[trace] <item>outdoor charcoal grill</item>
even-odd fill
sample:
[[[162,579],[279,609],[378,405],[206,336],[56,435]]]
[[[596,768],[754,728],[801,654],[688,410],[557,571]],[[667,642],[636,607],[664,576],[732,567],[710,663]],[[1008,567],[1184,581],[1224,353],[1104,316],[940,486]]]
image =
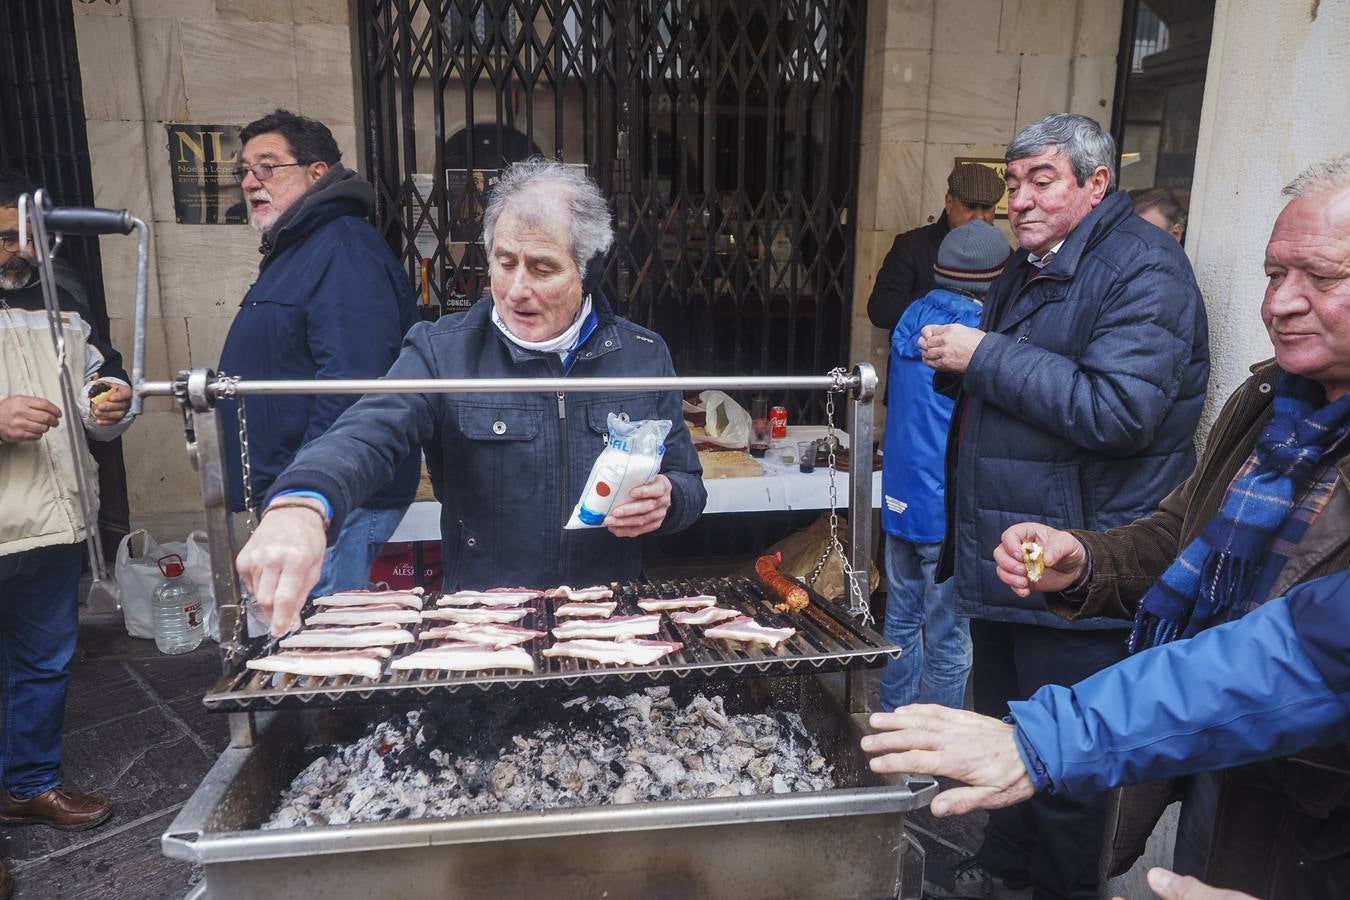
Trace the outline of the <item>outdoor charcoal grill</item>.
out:
[[[802,612],[778,614],[756,580],[733,578],[616,585],[621,612],[636,612],[636,596],[707,593],[769,625],[791,625],[799,633],[776,648],[711,640],[664,617],[661,637],[682,642],[683,649],[650,666],[604,666],[580,660],[544,658],[534,641],[536,670],[448,674],[442,671],[390,672],[378,679],[281,676],[244,669],[247,658],[268,651],[268,641],[246,637],[240,588],[232,564],[238,549],[228,511],[216,399],[261,394],[817,389],[851,393],[850,430],[854,453],[872,456],[875,372],[864,364],[822,376],[753,378],[498,379],[247,382],[202,370],[183,372],[173,382],[135,384],[138,396],[175,396],[183,407],[189,454],[202,480],[224,675],[205,697],[207,707],[228,714],[232,742],[161,840],[165,854],[202,865],[204,876],[193,896],[222,900],[268,896],[340,898],[553,897],[919,897],[923,852],[904,834],[904,813],[926,805],[937,786],[928,778],[883,778],[871,773],[857,743],[865,724],[851,674],[899,653],[866,624],[872,505],[870,477],[849,478],[851,547],[845,559],[848,609],[814,596]],[[835,789],[814,792],[681,800],[262,831],[284,788],[316,753],[305,749],[352,737],[390,710],[462,697],[495,704],[558,703],[560,694],[625,694],[653,685],[696,686],[709,679],[745,686],[800,713],[835,773]],[[555,625],[552,600],[539,600],[525,625],[545,630]],[[468,714],[465,730],[484,720]],[[833,397],[826,408],[833,428]]]

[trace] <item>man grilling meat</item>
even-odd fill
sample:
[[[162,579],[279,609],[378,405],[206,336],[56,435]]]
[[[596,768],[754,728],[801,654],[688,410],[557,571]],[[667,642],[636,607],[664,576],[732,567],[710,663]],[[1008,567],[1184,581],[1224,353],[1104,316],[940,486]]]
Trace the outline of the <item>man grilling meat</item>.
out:
[[[326,434],[304,447],[268,492],[262,522],[237,559],[238,570],[278,635],[298,625],[300,607],[317,579],[324,549],[350,512],[421,443],[441,507],[442,550],[446,590],[512,585],[544,586],[635,579],[641,571],[641,534],[678,532],[696,521],[706,502],[700,464],[681,415],[680,395],[673,392],[408,394],[367,396],[344,413]],[[484,213],[484,243],[490,259],[490,295],[465,313],[412,327],[388,378],[611,377],[672,376],[675,369],[661,337],[615,315],[600,286],[601,260],[614,239],[608,207],[595,182],[558,162],[535,157],[505,169]],[[610,412],[632,420],[665,419],[672,422],[660,473],[607,515],[603,528],[563,530],[607,437]]]

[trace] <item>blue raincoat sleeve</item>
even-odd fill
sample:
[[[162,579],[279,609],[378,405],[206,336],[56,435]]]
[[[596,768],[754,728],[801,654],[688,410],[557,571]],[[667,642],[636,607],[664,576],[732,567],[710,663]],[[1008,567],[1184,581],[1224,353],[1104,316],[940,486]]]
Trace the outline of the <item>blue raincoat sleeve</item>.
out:
[[[1076,793],[1236,766],[1350,738],[1350,572],[1341,572],[1297,586],[1286,597],[1269,601],[1240,620],[1204,631],[1193,638],[1153,648],[1116,664],[1071,687],[1045,686],[1028,700],[1009,704],[1018,747],[1037,791]]]

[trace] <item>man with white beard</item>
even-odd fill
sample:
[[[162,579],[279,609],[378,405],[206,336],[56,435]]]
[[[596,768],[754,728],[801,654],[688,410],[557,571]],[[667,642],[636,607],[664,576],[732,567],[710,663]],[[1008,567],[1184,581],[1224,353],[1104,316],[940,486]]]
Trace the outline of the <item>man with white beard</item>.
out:
[[[415,296],[399,261],[367,219],[375,205],[372,185],[340,163],[341,153],[330,130],[320,122],[279,109],[243,128],[241,166],[234,171],[241,184],[250,224],[262,234],[258,277],[244,298],[224,344],[219,371],[247,379],[349,379],[382,377],[398,355],[403,335],[416,319]],[[252,491],[259,500],[303,446],[323,433],[357,397],[288,395],[251,397],[245,403]],[[366,587],[371,563],[402,517],[416,490],[421,454],[411,452],[389,481],[347,517],[339,536],[326,553],[315,595]],[[245,508],[235,401],[221,401],[231,506],[237,511]]]

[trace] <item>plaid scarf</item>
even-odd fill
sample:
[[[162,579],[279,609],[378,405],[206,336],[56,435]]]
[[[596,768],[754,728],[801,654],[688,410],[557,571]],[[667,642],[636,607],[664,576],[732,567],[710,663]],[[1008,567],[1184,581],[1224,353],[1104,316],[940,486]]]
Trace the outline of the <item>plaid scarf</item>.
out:
[[[1292,509],[1296,497],[1314,480],[1322,457],[1350,432],[1350,394],[1328,404],[1321,384],[1290,373],[1282,373],[1277,384],[1273,416],[1254,448],[1257,464],[1234,481],[1217,515],[1181,553],[1141,601],[1129,642],[1131,652],[1193,636],[1217,618],[1248,601],[1267,546]]]

